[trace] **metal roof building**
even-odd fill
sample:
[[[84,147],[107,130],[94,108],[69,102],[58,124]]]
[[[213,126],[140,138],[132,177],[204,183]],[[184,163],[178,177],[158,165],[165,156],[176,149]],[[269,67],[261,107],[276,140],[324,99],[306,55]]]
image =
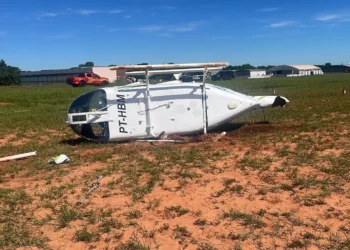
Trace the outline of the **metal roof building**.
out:
[[[322,75],[323,73],[322,69],[319,67],[312,65],[280,65],[268,69],[266,74],[273,74],[273,76],[288,76],[286,77],[294,76],[298,76],[317,75]]]
[[[95,67],[70,68],[72,69],[47,70],[33,71],[21,71],[20,73],[21,85],[41,85],[57,83],[65,83],[67,77],[82,73],[88,72],[92,72],[101,76],[107,77],[111,83],[117,79],[117,71],[112,70],[108,67],[99,67],[93,66]]]

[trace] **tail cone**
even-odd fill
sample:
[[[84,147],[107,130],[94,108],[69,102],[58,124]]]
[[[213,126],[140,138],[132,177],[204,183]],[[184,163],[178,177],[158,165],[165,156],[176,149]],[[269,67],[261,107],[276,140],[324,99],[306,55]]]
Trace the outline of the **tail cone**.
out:
[[[287,101],[283,98],[279,96],[277,96],[271,107],[278,107],[276,106],[284,107],[286,105]]]
[[[257,100],[260,107],[261,108],[267,108],[280,106],[283,107],[287,104],[285,103],[289,103],[289,100],[286,98],[282,96],[255,96],[253,97]]]

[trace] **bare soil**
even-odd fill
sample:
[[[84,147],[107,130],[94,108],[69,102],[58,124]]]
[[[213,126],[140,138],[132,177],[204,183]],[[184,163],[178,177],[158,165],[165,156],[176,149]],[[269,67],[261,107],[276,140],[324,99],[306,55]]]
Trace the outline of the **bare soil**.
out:
[[[47,167],[68,172],[63,176],[53,176],[49,181],[45,170],[34,176],[3,176],[0,188],[22,189],[34,199],[28,209],[27,216],[38,221],[48,219],[40,227],[34,224],[31,228],[47,238],[47,247],[54,249],[146,249],[224,249],[289,249],[303,248],[307,249],[330,248],[336,242],[346,242],[350,232],[350,202],[349,183],[344,183],[341,188],[326,195],[320,195],[321,186],[293,183],[291,167],[298,170],[297,175],[301,177],[315,176],[316,180],[326,180],[333,177],[321,171],[313,163],[298,165],[285,156],[278,156],[277,150],[287,145],[290,154],[297,152],[297,142],[274,142],[268,141],[263,143],[244,137],[249,134],[273,133],[280,130],[294,131],[297,126],[281,127],[264,124],[242,126],[238,129],[228,133],[217,142],[212,142],[220,133],[211,134],[207,136],[182,138],[189,143],[171,145],[172,149],[184,152],[194,150],[209,152],[225,152],[225,156],[220,156],[217,160],[209,159],[207,168],[194,168],[192,172],[197,176],[193,178],[178,178],[171,174],[162,174],[159,181],[141,200],[135,201],[130,193],[121,186],[126,173],[122,171],[115,171],[103,177],[98,188],[89,195],[81,206],[75,205],[95,182],[96,173],[100,170],[117,163],[123,156],[123,151],[134,150],[135,157],[140,155],[149,162],[157,163],[157,157],[147,149],[153,147],[161,149],[170,145],[163,143],[135,143],[113,144],[105,148],[82,149],[77,146],[71,156],[72,162],[67,164]],[[58,210],[64,204],[71,206],[79,213],[83,214],[93,210],[96,221],[92,222],[83,216],[70,222],[68,226],[61,228],[57,224]],[[84,157],[106,153],[113,154],[107,161],[99,160],[77,165],[73,165],[75,156]],[[110,218],[119,222],[122,226],[111,225],[110,230],[101,230],[101,224],[106,217],[100,217],[100,210],[110,211]],[[68,185],[61,196],[47,200],[40,195],[54,187]],[[83,242],[76,238],[77,231],[84,229],[97,235]],[[334,155],[339,157],[346,149],[324,149],[319,152],[320,156]],[[244,167],[242,161],[248,157],[255,159],[271,159],[258,166],[248,162]],[[131,162],[122,162],[122,167],[137,172],[137,166]],[[140,176],[139,185],[146,185],[151,176],[146,174]],[[16,162],[20,165],[30,165],[31,158]],[[0,145],[4,145],[13,138],[9,136],[0,140]],[[173,165],[173,170],[179,169],[178,162],[168,162]],[[183,214],[176,212],[174,207],[185,209]],[[14,141],[12,145],[19,145],[27,141]],[[4,168],[11,163],[0,163],[0,168]],[[56,136],[62,135],[55,131],[47,131]],[[42,135],[41,140],[46,141],[51,138]],[[301,135],[313,138],[315,133]],[[139,215],[131,216],[135,211],[139,211]],[[138,244],[147,248],[135,248]],[[53,207],[48,206],[45,201],[51,203]],[[174,208],[174,212],[169,212],[169,208]]]

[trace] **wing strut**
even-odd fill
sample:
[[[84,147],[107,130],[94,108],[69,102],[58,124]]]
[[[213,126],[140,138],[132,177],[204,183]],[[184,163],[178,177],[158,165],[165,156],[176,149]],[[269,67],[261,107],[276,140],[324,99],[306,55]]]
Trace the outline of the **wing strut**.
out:
[[[157,137],[157,135],[155,135],[153,131],[153,127],[151,113],[152,109],[151,104],[151,98],[149,86],[149,70],[147,69],[145,70],[146,82],[146,111],[147,133],[153,137]]]
[[[203,71],[203,76],[202,93],[202,100],[203,118],[203,133],[206,134],[207,134],[207,129],[208,125],[207,120],[207,106],[206,93],[205,80],[208,72],[208,68],[206,66]]]

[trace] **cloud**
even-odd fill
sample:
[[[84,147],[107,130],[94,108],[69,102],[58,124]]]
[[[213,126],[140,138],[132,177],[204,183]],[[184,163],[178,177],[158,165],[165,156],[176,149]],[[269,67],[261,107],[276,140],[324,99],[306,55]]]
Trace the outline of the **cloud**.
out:
[[[350,19],[350,11],[348,10],[342,10],[344,11],[340,11],[331,13],[327,13],[319,14],[315,19],[316,21],[325,22],[348,22]]]
[[[47,12],[43,12],[42,16],[45,17],[55,17],[59,15],[57,13]]]
[[[162,5],[154,8],[152,9],[161,10],[173,10],[177,9],[177,7],[166,5]]]
[[[282,22],[272,23],[269,25],[264,27],[277,28],[291,26],[297,23],[296,21],[280,21]]]
[[[133,16],[130,15],[125,15],[124,18],[129,19]]]
[[[89,15],[94,14],[100,12],[96,10],[94,10],[82,9],[78,11],[79,14],[84,15]]]
[[[162,25],[154,25],[142,26],[137,29],[137,30],[145,32],[158,32],[162,31],[162,34],[168,34],[180,32],[189,32],[194,30],[204,23],[204,21],[200,21],[196,22],[191,22],[183,24],[177,25],[164,26]]]
[[[139,31],[148,32],[156,32],[164,29],[164,27],[159,25],[150,25],[146,26],[142,26],[139,28],[138,29]]]
[[[104,10],[100,10],[84,9],[74,10],[71,8],[67,8],[63,11],[55,12],[50,12],[44,11],[46,12],[41,12],[37,15],[37,19],[40,19],[46,17],[56,17],[62,15],[72,15],[77,14],[87,16],[94,14],[104,14],[119,14],[124,12],[125,11],[120,9]]]
[[[110,14],[118,14],[124,12],[123,10],[119,9],[115,9],[107,12]]]
[[[108,14],[119,14],[124,12],[124,10],[118,9],[108,10],[110,11],[102,10],[92,10],[86,9],[82,9],[78,11],[79,14],[84,15],[88,15],[95,14],[99,13],[99,14],[103,13]]]
[[[56,17],[62,13],[54,12],[41,12],[37,15],[37,19],[40,20],[41,18],[52,17]]]
[[[157,35],[161,36],[170,38],[174,36],[173,35],[169,33],[161,33]]]
[[[323,15],[316,18],[317,21],[328,21],[340,19],[344,16],[343,15],[335,14],[330,14],[328,15]]]
[[[38,14],[37,15],[37,20],[39,20],[43,18],[52,18],[64,15],[72,14],[73,13],[71,9],[69,8],[66,9],[62,11],[53,11],[55,12],[49,11],[51,12],[47,11],[43,11]]]
[[[167,28],[168,31],[173,32],[187,32],[195,30],[197,27],[201,25],[201,22],[191,22],[189,23],[175,26],[171,26]]]
[[[256,11],[263,12],[272,12],[280,10],[282,8],[276,7],[274,8],[265,8],[259,9]]]

